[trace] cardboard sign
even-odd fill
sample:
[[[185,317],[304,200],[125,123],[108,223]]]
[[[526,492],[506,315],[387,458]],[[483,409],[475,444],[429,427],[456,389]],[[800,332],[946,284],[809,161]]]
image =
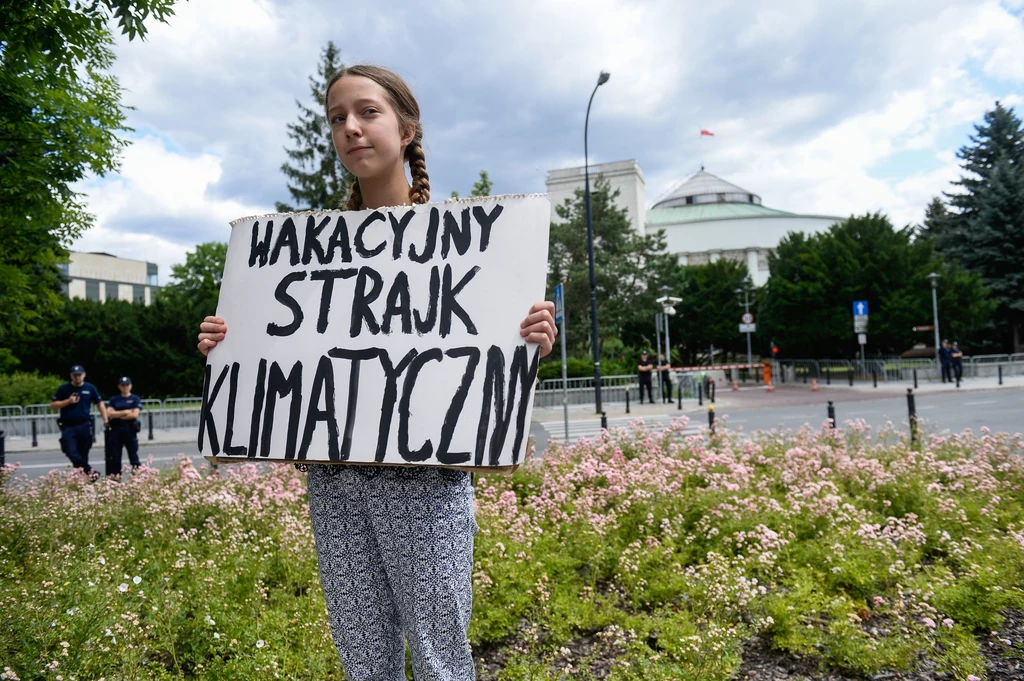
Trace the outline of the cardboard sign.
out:
[[[482,467],[509,467],[521,463],[527,443],[538,364],[538,346],[523,341],[519,326],[533,304],[544,299],[550,204],[544,195],[497,197],[376,210],[280,214],[237,220],[232,226],[217,312],[228,324],[227,336],[208,356],[198,439],[199,452],[223,460]]]

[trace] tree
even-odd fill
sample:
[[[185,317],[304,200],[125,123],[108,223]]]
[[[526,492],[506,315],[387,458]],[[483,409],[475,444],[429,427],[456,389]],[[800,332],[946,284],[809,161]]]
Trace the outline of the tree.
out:
[[[681,298],[681,302],[675,305],[678,314],[670,317],[670,339],[674,347],[685,349],[686,363],[696,363],[698,355],[707,351],[711,345],[726,352],[738,352],[746,349],[746,337],[738,333],[741,311],[737,303],[736,289],[741,288],[743,281],[749,274],[745,263],[720,259],[715,262],[703,265],[686,266],[681,268],[678,283],[672,287],[674,295]]]
[[[851,304],[855,300],[867,300],[871,311],[868,350],[897,355],[915,343],[931,341],[931,336],[914,334],[911,327],[930,324],[932,316],[930,285],[925,275],[934,270],[942,276],[938,309],[944,334],[968,344],[977,338],[988,322],[994,306],[980,278],[937,256],[931,239],[912,240],[913,229],[894,230],[887,217],[876,213],[852,218],[831,227],[827,232],[810,236],[799,233],[789,233],[769,257],[770,278],[759,299],[759,336],[776,341],[785,357],[852,357],[858,348],[852,326]]]
[[[627,211],[613,204],[619,191],[612,192],[606,179],[599,175],[592,192],[592,219],[595,242],[595,263],[598,303],[599,336],[601,340],[621,337],[625,343],[654,344],[653,316],[659,307],[655,302],[661,286],[678,278],[678,266],[676,258],[667,254],[664,232],[648,235],[639,234],[630,223]],[[567,343],[579,354],[591,351],[591,339],[589,269],[584,191],[577,190],[574,199],[568,199],[555,209],[562,221],[552,223],[549,235],[549,260],[548,291],[563,282],[566,313]]]
[[[481,170],[478,181],[474,183],[473,187],[470,194],[471,197],[486,197],[491,195],[493,184],[490,180],[486,170]],[[451,198],[460,198],[458,191],[451,191]]]
[[[297,210],[315,210],[334,209],[346,204],[352,181],[351,176],[341,163],[333,144],[330,127],[326,118],[326,85],[331,76],[343,67],[340,58],[340,52],[333,42],[329,41],[322,51],[316,73],[308,79],[313,106],[309,107],[296,99],[299,114],[297,122],[288,124],[288,135],[295,147],[285,150],[289,159],[280,168],[288,179],[288,189],[294,205],[278,202],[275,208],[281,212],[293,212]]]
[[[950,214],[945,203],[938,197],[934,197],[926,208],[924,221],[922,225],[918,227],[917,234],[919,238],[932,239],[937,242],[948,234],[952,226]]]
[[[991,290],[998,305],[994,315],[994,322],[1000,345],[1013,347],[1016,353],[1024,350],[1024,287],[1019,262],[1024,240],[1024,128],[1012,109],[1007,109],[996,101],[996,108],[984,115],[984,124],[975,126],[976,132],[959,152],[965,174],[954,184],[962,188],[963,192],[947,195],[954,210],[947,218],[948,226],[939,232],[936,244],[941,254],[958,261],[967,269],[978,274]]]
[[[172,275],[173,281],[159,291],[159,297],[169,301],[173,299],[179,300],[196,310],[213,310],[218,299],[227,253],[227,244],[222,242],[199,243],[194,251],[186,253],[185,263],[172,266]]]
[[[120,152],[127,142],[118,136],[126,130],[120,99],[121,91],[116,78],[108,72],[113,63],[112,38],[107,25],[114,18],[128,39],[146,36],[145,20],[166,21],[172,14],[173,0],[100,0],[88,3],[39,0],[32,2],[0,0],[0,119],[0,231],[5,236],[0,244],[0,342],[8,345],[10,334],[34,330],[40,319],[60,305],[62,279],[56,264],[67,259],[67,245],[93,222],[80,195],[72,186],[90,173],[101,176],[118,168]]]

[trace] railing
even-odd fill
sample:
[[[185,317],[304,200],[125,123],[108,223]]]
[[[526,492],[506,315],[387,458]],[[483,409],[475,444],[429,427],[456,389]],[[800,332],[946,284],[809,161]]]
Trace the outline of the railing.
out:
[[[601,376],[602,403],[625,403],[627,391],[630,391],[630,400],[634,402],[638,401],[639,378],[636,374]],[[594,404],[594,381],[592,377],[567,379],[566,399],[569,406],[577,405]],[[561,407],[563,398],[562,379],[548,379],[540,383],[540,387],[535,392],[534,407]],[[673,372],[673,398],[678,397],[678,390],[682,388],[684,399],[697,399],[697,377],[695,373]],[[652,377],[652,392],[656,394],[656,399],[661,399],[658,395],[657,377]]]

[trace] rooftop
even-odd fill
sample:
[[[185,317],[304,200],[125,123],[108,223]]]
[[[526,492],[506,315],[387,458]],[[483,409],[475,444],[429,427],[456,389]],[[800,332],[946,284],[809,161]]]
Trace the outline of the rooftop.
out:
[[[699,172],[684,182],[655,204],[653,209],[668,208],[698,204],[721,203],[729,203],[755,205],[761,205],[761,197],[705,171],[703,167]]]

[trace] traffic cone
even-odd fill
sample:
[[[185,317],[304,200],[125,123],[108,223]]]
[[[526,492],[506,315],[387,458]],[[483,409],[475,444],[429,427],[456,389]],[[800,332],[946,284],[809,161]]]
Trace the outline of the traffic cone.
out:
[[[734,391],[738,391],[738,381],[734,380],[733,379],[732,386],[732,390]]]
[[[812,378],[812,391],[817,393],[818,389],[817,380],[816,378]]]
[[[772,391],[773,393],[773,385],[770,381],[766,384],[767,388],[767,392],[771,393]]]

